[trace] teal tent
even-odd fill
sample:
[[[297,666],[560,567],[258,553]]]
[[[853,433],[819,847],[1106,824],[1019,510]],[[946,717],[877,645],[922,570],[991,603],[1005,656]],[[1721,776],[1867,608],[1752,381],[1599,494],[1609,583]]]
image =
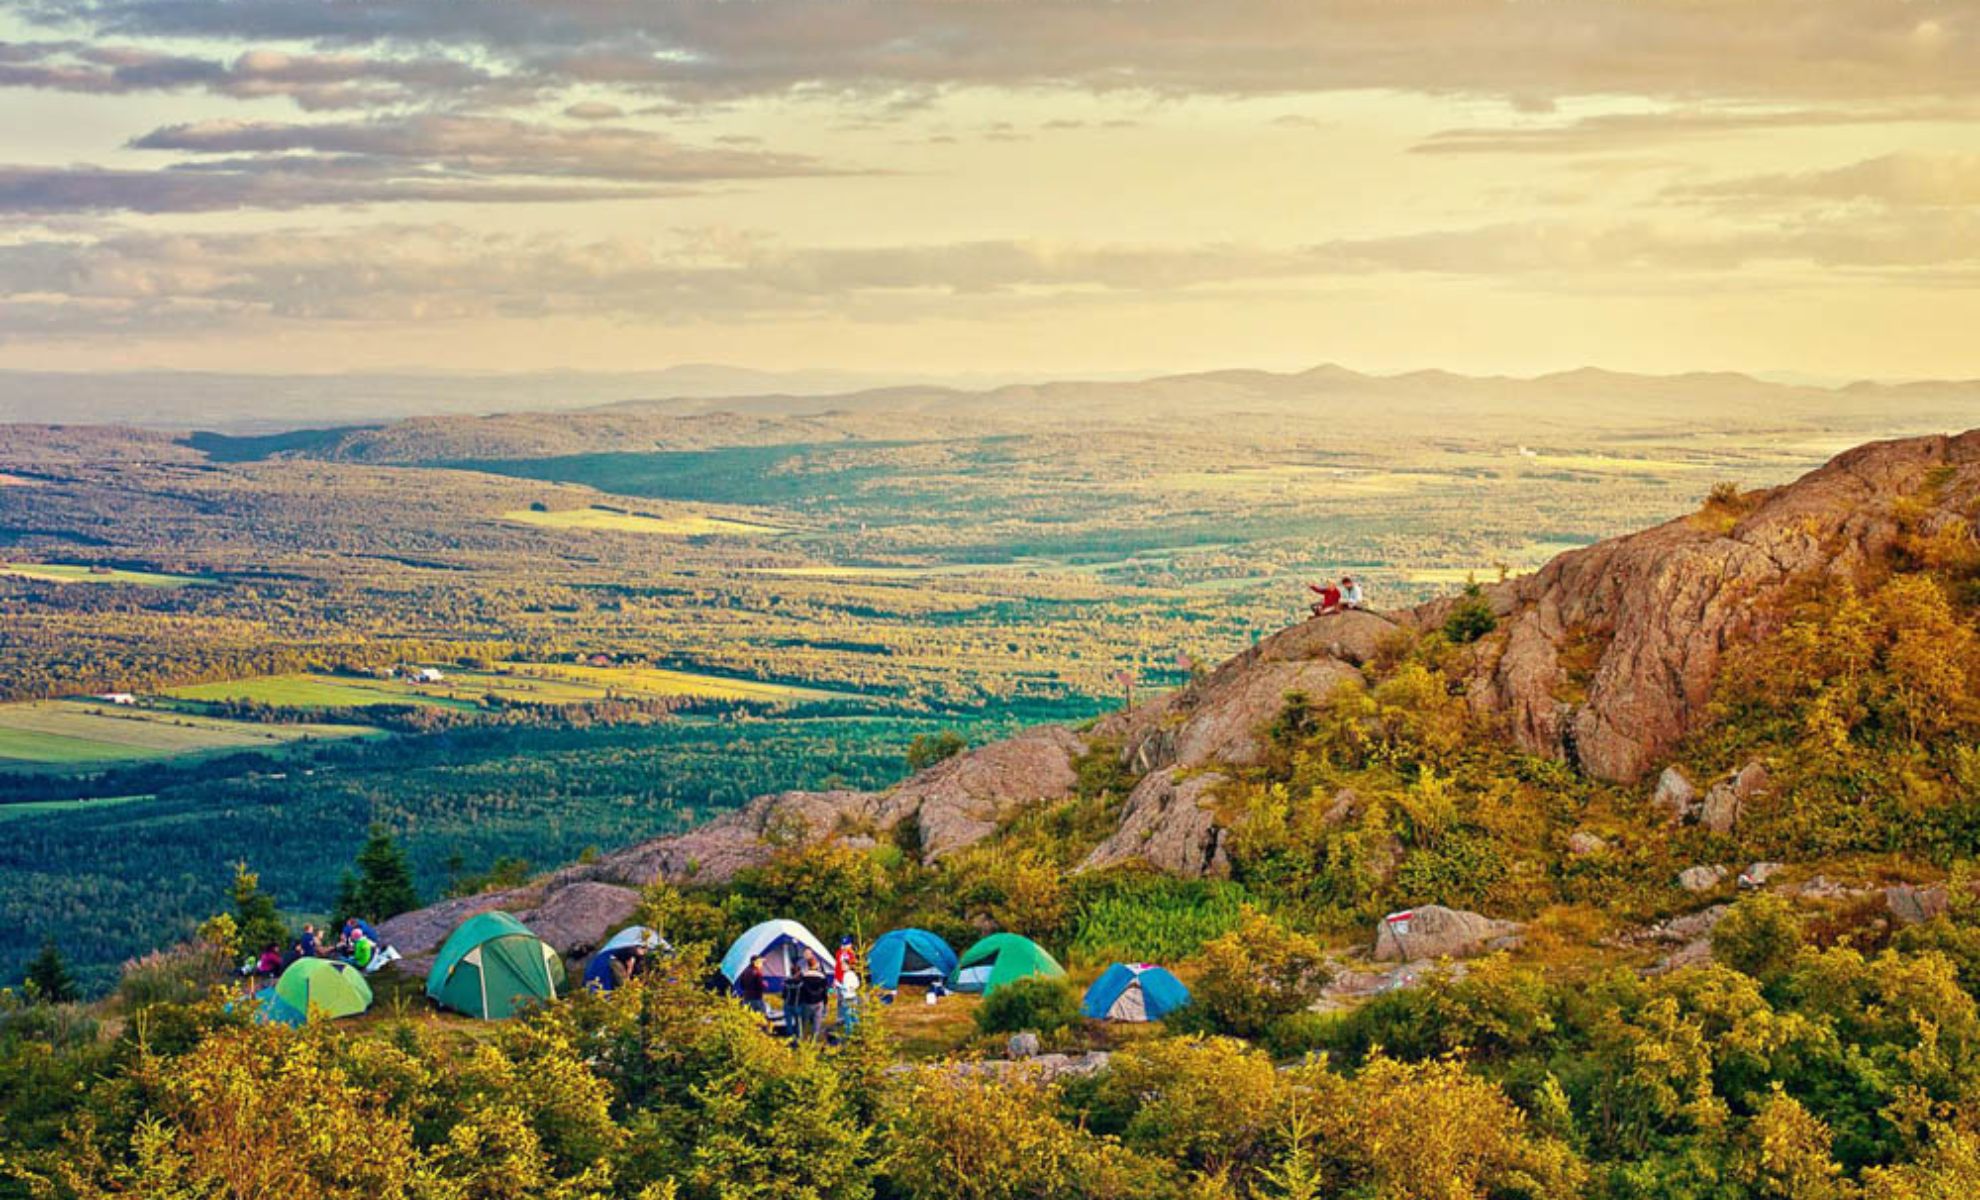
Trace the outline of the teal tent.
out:
[[[440,1005],[472,1016],[488,1019],[504,1019],[528,1007],[553,1000],[566,976],[562,962],[556,953],[507,912],[486,912],[470,918],[451,934],[441,948],[427,979],[426,994]]]

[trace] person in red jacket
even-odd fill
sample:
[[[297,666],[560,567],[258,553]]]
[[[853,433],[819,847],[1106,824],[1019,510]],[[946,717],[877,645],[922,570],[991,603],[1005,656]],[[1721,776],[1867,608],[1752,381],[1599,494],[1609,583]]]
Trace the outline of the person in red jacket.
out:
[[[835,986],[842,985],[849,970],[855,970],[857,956],[853,938],[848,935],[842,938],[834,959],[833,980]]]
[[[1309,584],[1308,589],[1319,596],[1319,601],[1311,606],[1312,615],[1316,617],[1334,614],[1342,611],[1342,593],[1339,587],[1330,582],[1323,585]]]

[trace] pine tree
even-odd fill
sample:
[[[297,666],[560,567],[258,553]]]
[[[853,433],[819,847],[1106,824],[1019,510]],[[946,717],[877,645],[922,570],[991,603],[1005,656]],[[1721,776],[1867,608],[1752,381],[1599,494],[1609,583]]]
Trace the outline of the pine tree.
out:
[[[355,915],[374,921],[381,921],[419,906],[410,864],[403,850],[383,825],[374,823],[370,828],[367,841],[357,856],[358,879],[349,895],[350,905],[346,915]]]
[[[271,944],[282,946],[288,939],[288,930],[273,897],[260,889],[258,875],[250,871],[244,861],[237,863],[232,891],[239,942],[245,953],[258,955],[264,947]]]
[[[37,1001],[47,1003],[72,1003],[80,998],[79,990],[64,958],[53,939],[45,940],[40,952],[27,968],[26,981],[31,994]]]

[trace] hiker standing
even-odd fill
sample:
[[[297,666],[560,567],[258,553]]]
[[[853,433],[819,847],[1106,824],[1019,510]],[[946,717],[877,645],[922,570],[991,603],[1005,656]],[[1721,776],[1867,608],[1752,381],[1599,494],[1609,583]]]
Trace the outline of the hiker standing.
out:
[[[854,968],[857,956],[854,940],[850,935],[843,935],[835,955],[832,979],[835,986],[841,984],[848,972]]]
[[[766,1001],[766,981],[762,968],[762,956],[753,956],[742,972],[738,975],[735,985],[736,993],[744,1005],[752,1011],[767,1018],[768,1012]]]
[[[843,1034],[850,1035],[857,1024],[861,981],[857,972],[848,966],[834,987],[837,997],[840,1028]]]
[[[798,1037],[816,1040],[823,1038],[825,1016],[832,985],[823,963],[814,955],[808,955],[800,976],[786,985],[788,991],[794,981],[797,993]]]

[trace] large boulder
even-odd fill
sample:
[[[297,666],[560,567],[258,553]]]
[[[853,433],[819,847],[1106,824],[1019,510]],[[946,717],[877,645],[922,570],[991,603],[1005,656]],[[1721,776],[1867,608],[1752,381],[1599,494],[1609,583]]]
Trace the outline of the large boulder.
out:
[[[402,957],[398,965],[400,970],[423,974],[431,965],[433,957],[448,935],[469,918],[484,912],[499,910],[512,912],[532,905],[541,891],[535,888],[519,888],[450,899],[376,923],[382,943],[399,951]]]
[[[1071,798],[1077,785],[1076,759],[1085,752],[1085,743],[1064,727],[1050,726],[1031,729],[1013,738],[960,754],[921,772],[873,801],[871,816],[874,824],[887,829],[908,818],[917,820],[923,859],[930,862],[989,837],[1001,821],[1021,808]]]
[[[1218,773],[1184,775],[1180,768],[1170,767],[1146,775],[1127,798],[1118,829],[1090,853],[1079,869],[1091,870],[1137,861],[1167,872],[1192,877],[1228,875],[1229,865],[1223,846],[1223,832],[1209,807],[1216,791],[1227,779]]]
[[[548,945],[562,955],[586,953],[600,945],[612,931],[630,922],[640,902],[640,893],[627,887],[592,881],[583,881],[546,891],[540,903],[515,914],[519,920]]]
[[[1669,766],[1661,773],[1652,796],[1652,809],[1673,825],[1686,822],[1696,815],[1697,793],[1689,778],[1676,766]]]
[[[869,793],[846,790],[820,792],[786,792],[756,798],[743,807],[682,834],[650,840],[557,874],[557,883],[596,878],[642,886],[655,880],[712,885],[728,883],[738,872],[765,864],[780,846],[796,841],[822,838],[843,827],[869,820],[875,797]]]
[[[1162,697],[1134,712],[1124,725],[1125,759],[1139,773],[1169,767],[1256,766],[1265,760],[1267,726],[1284,711],[1288,695],[1298,693],[1318,702],[1343,684],[1361,677],[1356,667],[1332,658],[1301,660],[1263,660],[1254,649],[1197,682]]]
[[[1371,611],[1352,610],[1313,618],[1268,637],[1256,647],[1257,660],[1267,662],[1294,662],[1321,659],[1333,659],[1358,667],[1365,665],[1376,657],[1384,643],[1395,637],[1402,629],[1394,620]]]
[[[1378,961],[1404,962],[1441,958],[1463,958],[1516,944],[1522,928],[1518,923],[1490,918],[1477,913],[1428,904],[1402,913],[1391,914],[1377,924],[1373,957]]]

